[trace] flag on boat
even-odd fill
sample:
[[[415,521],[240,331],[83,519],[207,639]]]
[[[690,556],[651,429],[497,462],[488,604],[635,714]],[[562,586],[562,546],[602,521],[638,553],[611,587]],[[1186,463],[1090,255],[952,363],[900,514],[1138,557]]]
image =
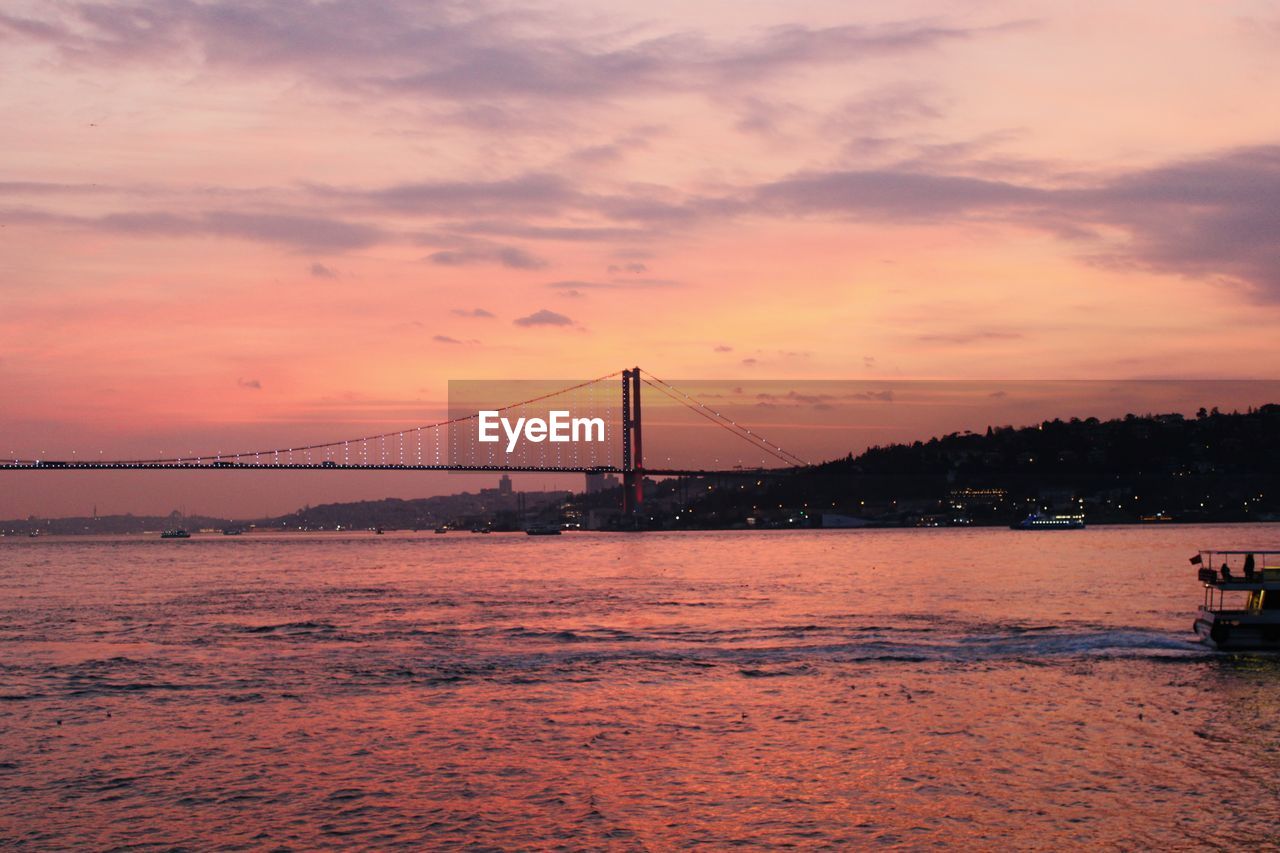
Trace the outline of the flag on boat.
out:
[[[1198,553],[1190,559],[1189,562],[1194,565],[1198,565],[1203,563],[1202,555]]]

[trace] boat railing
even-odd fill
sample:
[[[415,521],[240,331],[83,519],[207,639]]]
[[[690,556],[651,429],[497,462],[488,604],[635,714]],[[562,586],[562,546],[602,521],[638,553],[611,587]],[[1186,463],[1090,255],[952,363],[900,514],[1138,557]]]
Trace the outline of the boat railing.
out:
[[[1220,569],[1214,569],[1207,567],[1201,567],[1197,573],[1198,579],[1206,584],[1216,585],[1229,584],[1237,584],[1262,581],[1269,582],[1280,582],[1280,567],[1256,567],[1251,574],[1237,569],[1224,576]]]
[[[1252,615],[1275,607],[1273,596],[1280,595],[1280,550],[1203,550],[1190,560],[1199,566],[1197,576],[1204,586],[1203,609],[1225,617]]]
[[[1223,614],[1245,614],[1257,612],[1262,605],[1262,593],[1253,593],[1262,588],[1258,584],[1280,584],[1280,550],[1201,550],[1190,561],[1198,566],[1197,577],[1204,585],[1204,609]],[[1249,595],[1243,607],[1236,606],[1236,595]],[[1228,594],[1233,598],[1228,607]]]
[[[1194,565],[1199,566],[1198,577],[1209,583],[1211,573],[1216,579],[1229,581],[1233,580],[1240,581],[1248,576],[1271,572],[1280,577],[1280,550],[1202,550],[1189,560]]]

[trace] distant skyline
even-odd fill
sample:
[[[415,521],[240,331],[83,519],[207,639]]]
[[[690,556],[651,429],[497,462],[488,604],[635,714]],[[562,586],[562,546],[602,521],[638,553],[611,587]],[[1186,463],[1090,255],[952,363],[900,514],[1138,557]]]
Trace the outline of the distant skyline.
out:
[[[1278,375],[1280,171],[1280,15],[1272,3],[895,3],[596,3],[106,2],[6,3],[0,21],[0,395],[0,454],[209,452],[329,439],[426,423],[444,412],[449,378],[588,377],[638,363],[660,375],[750,379],[1079,378],[1267,378]],[[319,501],[454,491],[457,483],[300,475],[239,485],[132,479],[7,480],[0,514],[169,510],[180,503],[212,513],[272,514]]]

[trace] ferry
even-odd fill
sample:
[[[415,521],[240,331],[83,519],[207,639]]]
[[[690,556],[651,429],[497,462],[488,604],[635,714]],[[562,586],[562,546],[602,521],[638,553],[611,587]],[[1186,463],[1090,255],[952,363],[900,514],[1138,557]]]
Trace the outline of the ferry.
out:
[[[191,534],[187,530],[180,528],[176,528],[163,531],[161,534],[161,539],[183,539],[190,538]]]
[[[533,536],[562,535],[561,525],[548,523],[536,523],[528,526],[525,531],[528,535]]]
[[[1011,529],[1020,530],[1084,529],[1086,525],[1084,515],[1080,513],[1072,514],[1045,514],[1038,511],[1032,513],[1023,519],[1010,525]]]
[[[1198,579],[1204,584],[1204,598],[1192,627],[1203,643],[1220,650],[1280,650],[1280,551],[1202,550],[1189,560],[1198,567]]]

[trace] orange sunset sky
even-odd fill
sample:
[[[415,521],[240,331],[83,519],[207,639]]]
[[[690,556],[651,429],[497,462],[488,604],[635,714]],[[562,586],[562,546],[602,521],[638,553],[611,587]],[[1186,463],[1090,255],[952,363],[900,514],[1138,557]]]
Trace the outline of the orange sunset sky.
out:
[[[637,363],[662,376],[783,379],[1275,377],[1280,356],[1280,14],[1273,3],[739,2],[560,3],[424,2],[17,2],[0,9],[0,454],[18,457],[230,450],[345,437],[431,421],[444,411],[449,378],[591,377]],[[395,475],[258,479],[246,506],[243,481],[23,473],[0,480],[0,516],[103,511],[282,512],[306,502],[438,491]]]

